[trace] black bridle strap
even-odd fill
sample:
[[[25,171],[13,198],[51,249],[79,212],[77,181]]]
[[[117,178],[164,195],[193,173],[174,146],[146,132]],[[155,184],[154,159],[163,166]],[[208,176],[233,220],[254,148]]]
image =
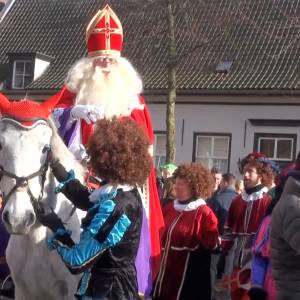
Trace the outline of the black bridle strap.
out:
[[[42,210],[42,207],[40,206],[40,202],[43,197],[44,187],[44,186],[46,179],[46,174],[49,167],[49,158],[50,148],[49,150],[48,148],[45,162],[38,171],[31,174],[27,176],[24,176],[20,177],[12,173],[5,170],[1,167],[0,168],[0,177],[4,176],[15,179],[16,183],[12,189],[11,189],[7,195],[2,194],[3,202],[3,206],[5,206],[11,196],[18,188],[23,187],[27,187],[27,194],[29,195],[31,203],[36,213]],[[41,190],[40,194],[38,198],[35,198],[32,193],[29,186],[29,180],[39,176],[41,176]]]

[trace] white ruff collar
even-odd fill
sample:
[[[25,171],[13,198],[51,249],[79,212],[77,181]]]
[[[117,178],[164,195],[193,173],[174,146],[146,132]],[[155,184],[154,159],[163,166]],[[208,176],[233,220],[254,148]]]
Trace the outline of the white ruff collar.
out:
[[[263,187],[262,189],[251,194],[247,194],[246,191],[243,191],[241,195],[242,199],[247,202],[249,202],[257,200],[262,198],[264,194],[268,192],[268,188],[267,187]]]
[[[124,191],[129,191],[135,188],[133,186],[125,185],[121,185],[113,186],[109,184],[108,184],[96,189],[90,194],[89,199],[90,201],[94,203],[98,201],[100,196],[101,195],[114,192],[118,190],[118,189],[122,189]]]
[[[190,202],[186,204],[184,204],[180,203],[180,201],[176,199],[175,201],[174,199],[174,209],[178,211],[190,211],[194,210],[203,205],[206,205],[206,202],[202,199],[198,199],[194,201]]]

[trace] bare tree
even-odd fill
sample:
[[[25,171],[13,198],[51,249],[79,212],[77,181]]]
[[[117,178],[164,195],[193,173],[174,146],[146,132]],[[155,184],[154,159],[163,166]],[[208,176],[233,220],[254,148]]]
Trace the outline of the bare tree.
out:
[[[166,114],[166,127],[167,131],[166,154],[166,163],[173,163],[175,160],[175,124],[175,113],[176,91],[176,70],[177,66],[176,61],[176,50],[175,27],[175,17],[173,11],[173,0],[167,0],[168,24],[168,48],[169,52],[168,71],[168,92]]]
[[[214,75],[217,65],[224,60],[237,61],[243,61],[243,69],[247,68],[249,74],[255,74],[257,66],[253,61],[245,61],[242,43],[249,43],[245,34],[250,29],[258,40],[257,44],[273,40],[284,41],[292,28],[298,32],[285,42],[282,47],[271,48],[270,57],[279,59],[284,52],[289,51],[299,40],[299,16],[290,8],[288,4],[281,5],[282,1],[270,0],[259,2],[262,10],[272,11],[271,16],[275,14],[274,20],[261,18],[261,14],[253,13],[257,9],[253,2],[245,0],[234,1],[218,0],[128,0],[131,6],[124,16],[133,15],[133,19],[143,20],[142,29],[137,31],[129,42],[131,48],[135,48],[138,53],[136,63],[140,65],[147,83],[154,84],[157,89],[164,89],[167,85],[166,114],[166,128],[167,132],[166,151],[166,162],[175,162],[175,111],[177,91],[177,86],[183,84],[182,80],[186,76],[178,76],[184,74],[189,74],[190,78],[185,80],[194,80],[199,73],[199,81],[203,78],[204,85],[213,75],[217,80],[226,79],[223,73]],[[186,61],[191,59],[195,64]],[[151,68],[160,70],[155,72]],[[220,47],[223,51],[219,51]]]

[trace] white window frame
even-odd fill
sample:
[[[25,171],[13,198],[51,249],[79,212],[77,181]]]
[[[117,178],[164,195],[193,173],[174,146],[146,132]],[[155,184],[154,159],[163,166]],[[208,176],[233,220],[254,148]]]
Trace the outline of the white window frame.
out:
[[[227,168],[226,172],[229,172],[230,168],[230,164],[231,146],[231,141],[232,137],[231,134],[227,133],[194,133],[193,161],[195,162],[197,160],[202,158],[212,160],[216,159],[220,159],[227,160]],[[198,142],[198,138],[202,138],[200,137],[207,138],[212,138],[211,149],[211,155],[209,156],[197,156]],[[226,149],[227,155],[226,157],[218,157],[213,155],[214,151],[214,144],[215,138],[227,138],[228,140],[228,148]],[[209,168],[210,168],[214,166],[209,166]]]
[[[159,168],[158,167],[163,164],[160,163],[160,157],[165,157],[166,159],[166,146],[164,149],[163,153],[157,153],[157,138],[158,136],[162,136],[165,137],[165,141],[167,137],[166,132],[154,132],[154,151],[153,158],[155,166],[155,167]],[[157,166],[156,162],[156,158],[159,157],[158,164]]]
[[[28,63],[32,65],[32,60],[21,59],[19,60],[14,60],[13,65],[13,70],[12,87],[14,89],[24,89],[25,87],[24,83],[25,79],[25,77],[29,76],[33,77],[32,76],[31,72],[30,75],[28,72],[26,75],[26,63]],[[16,87],[15,84],[15,80],[16,76],[22,76],[22,87]],[[16,71],[16,64],[18,63],[23,63],[23,73],[17,74]]]
[[[262,139],[265,140],[275,140],[274,147],[274,157],[268,157],[269,159],[277,161],[281,161],[286,162],[291,161],[293,160],[294,146],[294,138],[290,137],[283,137],[277,136],[279,137],[258,136],[258,150],[260,153],[260,144]],[[291,145],[292,148],[291,149],[290,158],[286,158],[286,159],[277,157],[277,146],[278,140],[288,140],[292,142]]]

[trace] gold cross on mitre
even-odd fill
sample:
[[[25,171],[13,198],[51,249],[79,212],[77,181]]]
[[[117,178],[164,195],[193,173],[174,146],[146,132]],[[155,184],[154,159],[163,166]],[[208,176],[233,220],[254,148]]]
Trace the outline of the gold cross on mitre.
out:
[[[119,19],[109,5],[106,5],[103,9],[98,11],[92,19],[89,24],[86,31],[86,39],[87,43],[92,35],[94,35],[93,39],[99,42],[100,47],[102,52],[109,51],[114,51],[113,46],[115,44],[115,40],[117,36],[121,37],[121,40],[123,40],[123,32],[122,25]]]

